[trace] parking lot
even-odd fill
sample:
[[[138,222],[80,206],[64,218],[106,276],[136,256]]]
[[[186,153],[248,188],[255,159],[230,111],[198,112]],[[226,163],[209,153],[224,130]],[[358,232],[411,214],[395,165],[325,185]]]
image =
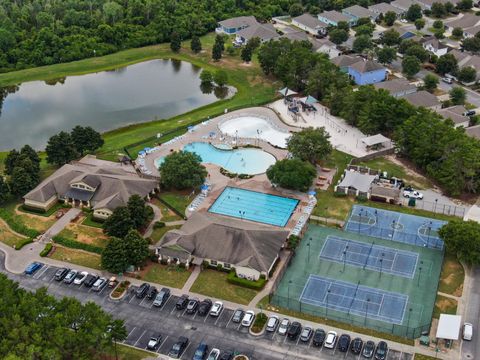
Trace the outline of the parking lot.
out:
[[[133,286],[121,300],[113,300],[109,298],[111,288],[106,287],[98,292],[84,286],[55,281],[54,276],[57,268],[49,266],[44,266],[34,274],[15,277],[14,280],[19,281],[23,287],[33,289],[43,286],[47,287],[50,293],[57,296],[72,296],[78,298],[81,302],[93,301],[116,317],[124,319],[128,335],[124,343],[142,349],[146,349],[149,339],[153,336],[161,335],[162,339],[160,344],[156,350],[158,354],[166,355],[180,336],[186,336],[190,342],[180,359],[191,359],[199,343],[203,341],[207,343],[210,349],[215,347],[222,351],[229,350],[247,355],[252,359],[260,360],[265,359],[359,359],[360,355],[355,355],[350,352],[342,353],[335,349],[331,350],[326,348],[313,346],[311,341],[304,343],[298,339],[293,341],[277,333],[266,333],[258,338],[248,334],[248,329],[232,321],[233,314],[235,309],[224,308],[218,317],[200,316],[197,312],[193,315],[187,314],[185,310],[177,310],[175,305],[179,297],[172,295],[162,307],[153,307],[153,300],[145,298],[140,299],[135,296]],[[390,349],[387,358],[389,360],[408,360],[412,358],[411,354],[403,353]]]

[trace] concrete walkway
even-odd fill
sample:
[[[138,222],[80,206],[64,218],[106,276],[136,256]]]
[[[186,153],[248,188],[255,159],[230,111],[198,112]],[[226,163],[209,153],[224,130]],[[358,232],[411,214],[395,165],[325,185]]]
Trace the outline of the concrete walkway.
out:
[[[185,292],[189,292],[190,290],[190,289],[200,274],[201,270],[200,266],[194,266],[193,272],[192,272],[190,276],[187,280],[182,288],[182,291]]]
[[[53,237],[62,231],[71,221],[72,220],[80,214],[81,210],[82,209],[75,208],[71,208],[48,229],[42,236],[42,237],[41,241],[44,242],[48,241]]]
[[[150,237],[153,231],[154,226],[156,222],[161,220],[162,216],[161,211],[156,205],[148,203],[150,204],[146,204],[151,207],[154,213],[154,216],[152,220],[148,226],[144,234],[145,239],[146,238]]]

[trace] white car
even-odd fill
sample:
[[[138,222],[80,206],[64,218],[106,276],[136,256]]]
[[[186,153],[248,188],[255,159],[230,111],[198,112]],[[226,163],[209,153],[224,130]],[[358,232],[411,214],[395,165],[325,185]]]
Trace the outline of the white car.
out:
[[[222,311],[223,309],[223,303],[220,301],[215,301],[210,311],[210,315],[214,317],[218,317]]]
[[[470,323],[464,323],[463,332],[463,340],[471,341],[473,336],[473,325]]]
[[[405,19],[401,19],[400,22],[403,23],[407,23],[409,22]]]
[[[453,79],[449,77],[444,77],[443,76],[442,81],[446,83],[451,84],[453,83]]]
[[[285,318],[280,322],[280,324],[278,328],[278,334],[281,335],[286,335],[287,332],[289,327],[290,323],[289,319]]]
[[[337,338],[337,333],[334,331],[329,331],[327,334],[324,344],[325,349],[326,348],[333,349],[335,346]]]
[[[79,285],[81,285],[85,280],[88,275],[88,272],[84,271],[83,271],[78,274],[77,275],[74,280],[74,284]]]
[[[157,350],[157,349],[160,344],[162,337],[163,336],[159,335],[157,336],[151,337],[147,345],[147,349],[152,350]]]
[[[218,360],[218,359],[220,355],[220,350],[215,348],[213,348],[210,353],[207,359],[208,360]]]
[[[267,322],[266,329],[267,332],[274,332],[278,326],[279,320],[278,316],[274,315],[273,315],[269,317]]]
[[[421,193],[415,190],[404,190],[403,192],[403,196],[406,198],[423,199],[424,195]]]
[[[250,327],[252,324],[255,317],[255,315],[254,311],[250,310],[248,310],[244,315],[243,319],[242,320],[241,325],[245,327]]]

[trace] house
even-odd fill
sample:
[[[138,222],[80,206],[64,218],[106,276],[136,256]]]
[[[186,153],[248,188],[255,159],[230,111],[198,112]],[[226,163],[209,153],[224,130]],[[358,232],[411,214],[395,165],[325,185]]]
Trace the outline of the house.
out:
[[[325,11],[319,14],[318,15],[318,19],[322,22],[332,26],[338,26],[339,21],[340,22],[345,22],[352,26],[355,22],[354,18],[350,16],[345,15],[335,10],[330,10],[332,11]]]
[[[313,38],[302,31],[296,31],[294,32],[288,32],[281,36],[283,38],[287,38],[293,41],[309,41],[312,45],[312,51],[319,53],[323,53],[329,56],[329,58],[333,58],[339,56],[342,52],[336,48],[336,45],[326,38],[320,39]]]
[[[331,60],[336,65],[343,71],[347,73],[357,85],[365,85],[377,83],[385,80],[387,75],[387,69],[381,65],[374,61],[365,59],[361,57],[357,57],[346,55],[342,55]]]
[[[411,104],[418,107],[422,107],[434,110],[441,110],[441,104],[436,96],[424,90],[422,90],[415,93],[409,94],[402,97],[406,100]]]
[[[227,269],[235,270],[238,277],[257,280],[262,276],[268,278],[279,256],[281,250],[289,234],[287,230],[233,218],[195,211],[180,229],[171,230],[165,234],[156,249],[156,253],[160,261],[166,261],[170,263],[201,264],[205,262],[212,266],[220,266]]]
[[[383,89],[389,92],[391,96],[398,98],[403,96],[417,92],[417,87],[413,84],[404,79],[393,79],[395,80],[380,82],[373,85],[377,89]]]
[[[133,195],[137,195],[147,199],[159,189],[159,180],[141,178],[135,171],[134,167],[97,159],[93,156],[87,156],[78,161],[64,165],[43,181],[23,197],[25,206],[31,208],[44,211],[48,211],[58,200],[63,201],[73,206],[88,207],[94,209],[93,216],[100,219],[105,219],[109,217],[115,208],[126,205],[129,198]]]
[[[458,66],[460,69],[466,67],[472,67],[477,71],[477,75],[476,79],[480,81],[480,56],[471,54],[467,52],[463,52],[455,49],[449,53],[453,55],[457,61]]]
[[[475,35],[474,31],[477,29],[480,24],[480,16],[473,14],[469,13],[465,13],[461,18],[455,19],[451,21],[446,22],[445,24],[447,31],[452,32],[454,28],[461,28],[464,32],[464,37],[471,37]]]
[[[435,111],[446,119],[449,119],[453,121],[454,125],[456,128],[461,126],[465,128],[469,126],[470,121],[469,117],[464,115],[467,111],[467,109],[462,105],[456,105],[458,106],[453,106]]]
[[[449,47],[441,42],[435,37],[431,37],[427,38],[423,38],[420,42],[424,49],[432,53],[438,57],[439,57],[446,54],[450,49]]]
[[[398,19],[402,16],[403,12],[403,11],[398,8],[395,7],[388,3],[382,2],[381,3],[375,4],[368,7],[369,10],[374,13],[378,15],[384,15],[388,12],[392,12],[396,14]]]
[[[252,16],[242,16],[228,19],[219,22],[215,32],[219,33],[223,33],[228,35],[232,35],[237,33],[241,30],[254,25],[258,24],[257,20]]]
[[[476,139],[480,140],[480,125],[474,125],[476,126],[472,126],[465,129],[466,134],[471,137]]]
[[[475,36],[476,34],[480,32],[480,25],[475,25],[477,26],[474,26],[464,29],[464,36],[467,38],[471,38]]]
[[[375,201],[388,203],[395,204],[399,203],[401,190],[398,186],[393,186],[390,184],[381,183],[383,184],[375,184],[375,183],[371,185],[370,192],[370,200]]]
[[[398,9],[402,12],[402,16],[406,14],[406,13],[410,7],[411,6],[415,4],[419,5],[421,7],[422,11],[426,10],[426,6],[422,3],[412,0],[395,0],[390,3],[393,7],[394,7]]]
[[[327,33],[328,24],[321,21],[316,17],[312,16],[311,14],[305,13],[305,14],[292,18],[291,24],[313,35],[322,35]]]
[[[426,10],[431,10],[433,4],[435,3],[439,3],[444,5],[448,2],[454,5],[455,6],[461,1],[459,0],[416,0],[416,1],[419,5],[424,6]]]
[[[370,189],[373,182],[378,179],[378,175],[372,175],[368,173],[361,173],[361,172],[345,170],[344,174],[343,174],[341,179],[334,189],[335,193],[341,193],[349,195],[359,196],[369,198]]]
[[[235,44],[240,45],[246,45],[249,40],[256,37],[260,39],[260,42],[266,42],[270,40],[279,38],[280,36],[273,25],[268,23],[264,24],[257,23],[257,24],[252,25],[241,30],[237,32],[235,40]]]
[[[378,18],[378,14],[368,9],[358,5],[353,5],[342,10],[342,14],[352,18],[352,25],[356,25],[359,19],[364,18],[368,18],[373,22]]]

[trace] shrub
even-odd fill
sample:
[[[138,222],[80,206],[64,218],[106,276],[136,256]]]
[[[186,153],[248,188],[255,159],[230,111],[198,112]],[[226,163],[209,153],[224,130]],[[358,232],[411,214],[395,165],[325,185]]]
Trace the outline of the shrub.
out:
[[[22,234],[31,238],[34,238],[41,234],[38,230],[31,229],[26,226],[16,218],[16,216],[9,212],[5,209],[4,208],[0,208],[0,216],[8,225],[12,230],[18,233]]]
[[[334,196],[337,197],[346,197],[349,196],[345,193],[338,192],[334,192]]]
[[[162,228],[165,227],[165,223],[160,221],[156,221],[158,222],[155,222],[153,228],[156,229]]]
[[[227,277],[227,281],[232,284],[255,290],[262,290],[265,285],[267,280],[265,279],[260,278],[256,281],[254,281],[237,277],[235,271],[230,271],[230,272]]]
[[[121,281],[123,282],[119,283],[112,293],[111,295],[113,298],[117,298],[121,296],[128,288],[130,284],[130,282],[128,281]]]
[[[266,323],[268,318],[266,314],[262,313],[258,313],[256,317],[253,324],[252,323],[251,331],[255,333],[257,333],[261,332],[264,327]]]
[[[84,250],[90,252],[96,253],[101,255],[103,251],[103,248],[93,245],[84,243],[57,235],[52,238],[54,242],[62,245],[69,248],[79,249]]]
[[[287,245],[289,249],[295,249],[300,241],[300,237],[299,237],[295,235],[291,235],[287,240]]]
[[[48,243],[44,246],[46,247],[40,252],[40,256],[43,257],[49,256],[48,255],[52,249],[53,246],[52,243]]]
[[[18,244],[15,248],[16,250],[20,250],[22,248],[26,245],[32,243],[33,243],[33,239],[32,238],[29,238],[25,239]]]

